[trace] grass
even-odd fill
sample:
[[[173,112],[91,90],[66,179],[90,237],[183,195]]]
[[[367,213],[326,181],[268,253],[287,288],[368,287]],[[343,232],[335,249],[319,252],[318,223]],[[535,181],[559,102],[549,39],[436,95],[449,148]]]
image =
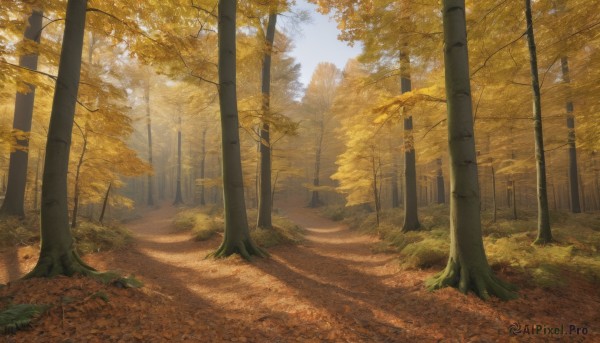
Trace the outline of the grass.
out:
[[[224,231],[224,223],[222,217],[222,209],[210,207],[204,208],[190,208],[180,211],[175,218],[173,222],[176,231],[191,231],[197,241],[207,240],[215,235]],[[274,246],[288,244],[299,244],[303,239],[303,230],[286,218],[281,216],[276,213],[272,213],[273,229],[269,230],[256,227],[257,215],[257,211],[252,209],[247,211],[249,227],[251,236],[256,243],[265,248],[269,248]]]
[[[77,252],[81,255],[94,252],[113,250],[125,247],[131,242],[131,234],[124,228],[117,225],[102,225],[88,221],[80,220],[78,227],[72,230],[73,237],[75,241]],[[39,223],[39,218],[37,214],[29,213],[24,221],[16,218],[5,218],[0,221],[0,248],[8,248],[18,246],[28,246],[38,244],[40,240]]]
[[[547,288],[559,288],[567,285],[567,280],[573,275],[578,275],[596,284],[600,284],[600,213],[571,214],[566,212],[555,212],[551,214],[552,229],[556,243],[545,246],[536,246],[531,244],[535,238],[537,225],[535,211],[519,211],[519,220],[511,220],[512,212],[507,209],[503,209],[498,212],[498,221],[492,222],[492,211],[482,211],[482,227],[484,244],[490,265],[495,269],[509,268],[520,274],[528,285]],[[422,225],[422,231],[403,233],[399,232],[403,222],[402,209],[389,209],[382,211],[381,224],[377,227],[374,213],[330,207],[323,209],[322,215],[344,221],[350,228],[366,233],[378,235],[381,241],[373,246],[373,251],[379,253],[396,253],[403,268],[443,268],[447,260],[449,248],[449,222],[448,207],[442,204],[419,208],[419,218]]]

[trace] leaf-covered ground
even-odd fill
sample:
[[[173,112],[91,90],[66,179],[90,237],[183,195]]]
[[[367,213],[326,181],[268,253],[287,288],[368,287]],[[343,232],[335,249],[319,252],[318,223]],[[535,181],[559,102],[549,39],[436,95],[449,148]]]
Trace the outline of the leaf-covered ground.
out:
[[[48,313],[35,322],[31,328],[6,337],[7,342],[142,342],[184,341],[195,342],[456,342],[571,341],[600,342],[600,291],[585,281],[568,277],[569,287],[552,290],[533,288],[520,289],[520,299],[508,302],[497,301],[483,302],[472,295],[464,296],[451,289],[430,293],[423,288],[423,282],[433,271],[402,271],[394,254],[372,254],[371,247],[375,239],[352,232],[340,224],[322,218],[309,209],[287,210],[289,218],[308,229],[306,242],[299,246],[280,246],[270,250],[272,257],[248,263],[236,257],[223,260],[206,260],[205,256],[219,245],[220,236],[201,243],[194,241],[188,233],[173,233],[172,220],[176,209],[163,207],[128,225],[136,238],[132,246],[121,251],[100,253],[86,256],[86,261],[100,269],[117,269],[126,274],[132,273],[146,284],[143,289],[122,289],[81,278],[62,278],[11,283],[0,291],[1,301],[53,304]],[[5,282],[32,268],[36,258],[34,249],[4,253],[0,282]],[[522,331],[533,325],[541,325],[541,332],[509,336],[509,325],[520,324]],[[580,335],[544,335],[543,330],[562,326],[566,334],[573,325],[580,329]],[[524,282],[508,270],[500,272],[502,277],[518,284]]]

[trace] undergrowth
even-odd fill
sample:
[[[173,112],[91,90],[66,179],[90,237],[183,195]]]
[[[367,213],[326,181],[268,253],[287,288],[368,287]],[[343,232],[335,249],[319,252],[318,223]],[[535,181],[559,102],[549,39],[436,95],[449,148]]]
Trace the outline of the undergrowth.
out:
[[[509,268],[522,275],[528,285],[549,288],[559,288],[567,285],[567,281],[571,275],[578,275],[596,284],[600,284],[600,214],[572,214],[565,212],[555,212],[551,215],[552,230],[556,243],[545,246],[536,246],[531,244],[535,238],[537,225],[535,212],[519,211],[519,220],[512,220],[512,212],[507,209],[498,210],[498,220],[492,223],[492,214],[490,210],[482,212],[482,228],[485,248],[490,265],[495,269]],[[381,240],[372,247],[375,253],[398,253],[400,264],[405,268],[443,268],[447,262],[449,247],[449,222],[448,207],[442,204],[419,208],[419,218],[422,226],[420,231],[401,233],[403,218],[403,209],[388,209],[381,212],[381,224],[377,228],[375,213],[354,208],[328,207],[324,208],[321,213],[329,218],[342,221],[352,229],[365,233],[377,235]]]
[[[191,231],[195,239],[199,241],[207,240],[219,233],[223,233],[224,229],[224,224],[221,211],[212,207],[206,207],[204,208],[191,208],[180,211],[173,220],[175,230],[179,232],[184,231]],[[269,248],[277,245],[288,244],[297,244],[303,240],[303,233],[302,229],[286,218],[276,213],[272,213],[273,229],[268,229],[256,228],[257,214],[256,210],[252,209],[247,211],[250,233],[253,240],[262,247]]]
[[[113,250],[125,247],[131,242],[132,237],[128,230],[120,226],[112,224],[108,225],[102,225],[84,220],[80,220],[77,228],[71,229],[78,254],[83,255],[88,253]],[[39,244],[40,236],[39,215],[32,213],[23,220],[13,217],[5,218],[0,221],[0,248],[6,248]]]

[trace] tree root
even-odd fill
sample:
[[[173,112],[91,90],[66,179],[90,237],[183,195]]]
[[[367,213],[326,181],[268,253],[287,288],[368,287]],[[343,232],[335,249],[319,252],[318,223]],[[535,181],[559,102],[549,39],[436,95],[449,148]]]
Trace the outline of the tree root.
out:
[[[34,269],[24,276],[23,279],[27,279],[39,277],[52,277],[60,275],[71,276],[75,274],[79,274],[87,276],[91,276],[95,273],[99,273],[95,269],[83,262],[76,252],[72,249],[67,252],[60,255],[51,252],[47,253],[42,252]]]
[[[468,268],[462,266],[450,259],[445,270],[427,280],[425,284],[428,290],[432,291],[446,287],[451,287],[458,288],[460,292],[466,294],[470,291],[474,292],[477,296],[484,300],[488,300],[491,296],[495,296],[503,300],[508,300],[517,298],[516,287],[497,278],[489,267],[474,267]]]
[[[228,240],[224,240],[220,247],[215,251],[207,255],[207,258],[224,258],[236,253],[248,261],[252,261],[253,256],[263,257],[264,258],[270,256],[267,252],[259,247],[253,242],[249,239],[245,240],[241,240],[237,242],[232,242]]]

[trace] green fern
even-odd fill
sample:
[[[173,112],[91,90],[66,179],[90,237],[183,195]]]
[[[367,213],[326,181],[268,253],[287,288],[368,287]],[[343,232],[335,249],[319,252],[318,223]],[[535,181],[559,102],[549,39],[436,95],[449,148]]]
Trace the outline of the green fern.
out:
[[[47,310],[51,306],[47,305],[25,304],[17,304],[13,305],[10,305],[0,312],[0,330],[5,334],[11,334],[28,326],[32,320]]]

